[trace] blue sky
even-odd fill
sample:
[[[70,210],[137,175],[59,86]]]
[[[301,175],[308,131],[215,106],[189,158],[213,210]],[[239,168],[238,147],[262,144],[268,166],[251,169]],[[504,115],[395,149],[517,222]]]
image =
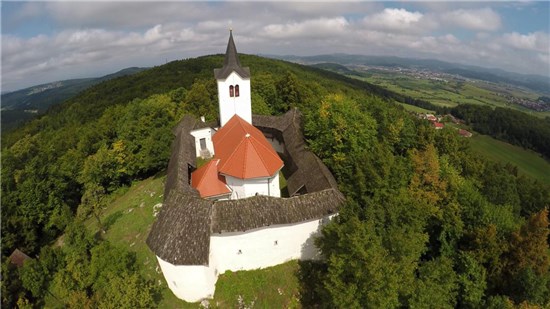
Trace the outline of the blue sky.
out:
[[[229,27],[233,28],[238,51],[253,54],[308,55],[339,53],[427,58],[497,68],[517,72],[550,76],[550,1],[496,2],[367,2],[363,1],[345,2],[266,2],[173,2],[3,2],[1,3],[2,31],[2,91],[14,90],[38,84],[71,78],[101,76],[131,66],[152,66],[179,59],[224,52]]]

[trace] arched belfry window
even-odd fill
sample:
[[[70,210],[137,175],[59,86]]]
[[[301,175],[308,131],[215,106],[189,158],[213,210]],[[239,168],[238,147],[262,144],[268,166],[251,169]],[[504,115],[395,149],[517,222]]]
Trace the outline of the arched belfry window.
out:
[[[230,97],[234,97],[234,86],[232,85],[229,86],[229,91]]]
[[[239,97],[239,85],[236,85],[235,88],[235,97]]]

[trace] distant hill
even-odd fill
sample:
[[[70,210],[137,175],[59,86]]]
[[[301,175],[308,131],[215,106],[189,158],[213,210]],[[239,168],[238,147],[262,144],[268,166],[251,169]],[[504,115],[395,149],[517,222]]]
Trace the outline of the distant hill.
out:
[[[44,113],[50,107],[60,103],[76,95],[86,89],[92,86],[108,80],[137,73],[147,69],[148,68],[131,67],[119,71],[115,73],[96,78],[90,78],[74,79],[54,82],[35,86],[7,93],[1,94],[2,110],[1,118],[3,130],[10,129],[25,121],[34,117],[38,114]]]
[[[286,56],[266,55],[271,58],[280,59],[305,64],[333,63],[343,65],[365,65],[395,67],[420,68],[446,73],[459,75],[467,78],[476,79],[497,83],[506,83],[527,88],[531,90],[547,94],[550,94],[550,76],[528,75],[510,72],[499,69],[494,69],[484,68],[476,66],[453,63],[429,59],[421,59],[403,58],[391,56],[374,56],[339,54],[330,54],[328,55],[302,56],[284,55]]]

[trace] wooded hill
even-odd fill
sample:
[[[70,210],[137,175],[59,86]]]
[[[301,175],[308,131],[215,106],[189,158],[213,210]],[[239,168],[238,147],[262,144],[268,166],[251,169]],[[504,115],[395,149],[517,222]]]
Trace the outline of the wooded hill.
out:
[[[470,152],[467,139],[460,138],[453,129],[434,130],[427,121],[418,120],[393,102],[407,99],[366,83],[318,69],[254,56],[241,55],[242,64],[251,68],[252,107],[255,114],[280,114],[296,106],[304,115],[304,131],[310,147],[331,169],[348,201],[338,218],[324,229],[319,245],[327,261],[312,268],[315,284],[300,302],[305,306],[353,308],[408,307],[512,307],[517,304],[539,306],[549,305],[548,212],[544,209],[550,202],[550,186],[518,174],[516,167],[486,161]],[[94,236],[81,225],[84,218],[95,217],[102,227],[100,217],[111,193],[138,180],[165,171],[170,153],[171,131],[185,113],[213,120],[218,116],[216,83],[213,77],[213,69],[221,66],[224,57],[217,55],[174,62],[96,85],[15,131],[3,136],[2,153],[2,305],[42,307],[46,295],[53,295],[60,307],[154,307],[160,297],[154,284],[143,277],[129,248],[117,247],[102,239],[100,231]],[[17,247],[34,259],[18,270],[5,259]],[[63,234],[63,245],[51,246]]]
[[[1,119],[3,131],[12,129],[20,124],[33,118],[38,114],[46,112],[49,107],[61,103],[66,100],[77,95],[84,90],[99,83],[122,76],[129,75],[145,70],[145,68],[139,68],[133,67],[121,70],[115,73],[109,74],[105,76],[96,78],[85,78],[60,81],[31,87],[7,93],[1,95],[2,109]]]

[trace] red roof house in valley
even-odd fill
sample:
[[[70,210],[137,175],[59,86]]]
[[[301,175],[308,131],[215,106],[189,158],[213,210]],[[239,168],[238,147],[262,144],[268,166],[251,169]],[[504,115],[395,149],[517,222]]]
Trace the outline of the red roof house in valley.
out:
[[[235,115],[214,135],[213,140],[216,157],[220,159],[218,170],[221,174],[230,176],[241,179],[264,178],[272,176],[282,168],[283,162],[262,133],[256,128],[237,115]]]
[[[434,127],[437,129],[442,129],[444,128],[444,124],[439,122],[433,122]]]
[[[227,185],[224,176],[219,175],[218,170],[219,159],[214,159],[209,162],[192,173],[191,178],[191,186],[199,191],[201,198],[218,198],[227,197],[231,195],[231,191]]]

